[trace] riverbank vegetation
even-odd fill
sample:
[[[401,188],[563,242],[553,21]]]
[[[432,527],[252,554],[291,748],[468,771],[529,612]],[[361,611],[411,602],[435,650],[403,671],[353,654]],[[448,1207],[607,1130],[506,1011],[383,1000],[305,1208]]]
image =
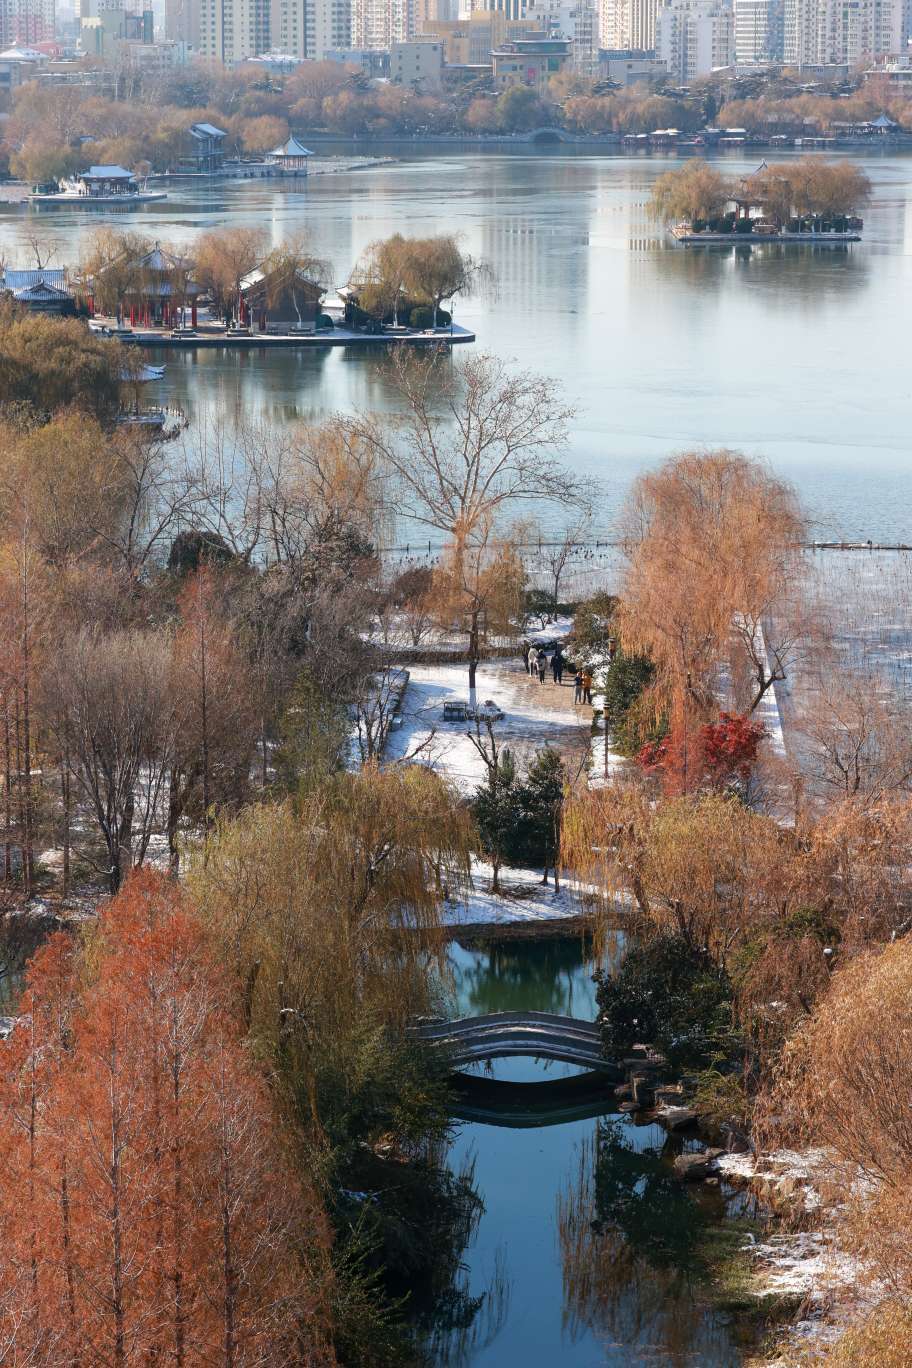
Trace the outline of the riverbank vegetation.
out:
[[[441,1163],[449,1126],[446,1059],[410,1041],[408,1022],[441,1010],[446,992],[443,921],[447,900],[460,897],[480,842],[468,805],[423,764],[382,767],[351,749],[356,718],[371,714],[385,658],[373,632],[398,595],[378,552],[394,499],[409,490],[440,527],[461,529],[464,558],[509,538],[499,513],[506,500],[574,491],[542,444],[560,445],[563,406],[551,383],[482,356],[399,362],[404,415],[395,449],[388,428],[350,420],[280,436],[271,429],[214,434],[215,449],[117,423],[124,351],[116,341],[89,338],[80,324],[4,312],[0,334],[7,356],[0,407],[0,618],[8,650],[0,663],[1,970],[16,1023],[0,1074],[7,1240],[0,1266],[0,1343],[11,1366],[71,1363],[74,1342],[110,1363],[205,1354],[225,1362],[423,1364],[431,1325],[437,1337],[464,1333],[485,1300],[464,1292],[460,1256],[481,1208],[469,1171],[453,1174]],[[530,773],[525,849],[553,864],[563,777],[548,755]],[[462,498],[420,480],[425,442],[463,474]],[[22,924],[65,926],[23,972]],[[435,611],[452,625],[452,559],[433,576]],[[435,394],[467,436],[455,445],[433,410]],[[479,652],[494,619],[476,623]]]
[[[287,73],[266,75],[254,63],[227,70],[200,61],[152,76],[117,72],[117,99],[86,85],[47,86],[26,80],[13,94],[0,152],[14,175],[30,183],[43,183],[85,167],[87,145],[93,162],[164,171],[176,168],[187,151],[187,130],[193,122],[211,122],[226,133],[225,148],[232,157],[258,157],[284,142],[291,130],[302,137],[318,131],[343,137],[513,134],[551,125],[579,135],[640,134],[670,127],[691,135],[708,126],[744,129],[757,138],[832,135],[886,113],[902,128],[912,127],[912,114],[907,95],[885,82],[870,82],[850,93],[836,85],[809,94],[798,79],[770,78],[758,94],[756,80],[700,79],[681,91],[660,80],[648,88],[606,89],[605,82],[567,72],[553,77],[544,93],[521,87],[496,93],[484,79],[440,93],[422,93],[384,81],[371,81],[362,72],[335,62],[303,62]]]
[[[598,996],[606,1055],[617,1060],[643,1040],[658,1047],[674,1071],[689,1076],[688,1102],[712,1129],[764,1147],[822,1154],[840,1175],[819,1210],[845,1259],[854,1258],[861,1300],[849,1310],[857,1328],[831,1355],[834,1362],[877,1363],[888,1327],[904,1335],[904,1305],[912,1288],[906,1236],[908,1217],[901,1191],[912,1161],[905,1138],[909,1068],[904,1057],[910,983],[910,813],[906,722],[895,706],[864,721],[850,709],[806,732],[810,739],[829,727],[829,741],[801,751],[806,782],[797,788],[793,757],[773,754],[764,700],[815,651],[812,621],[798,612],[797,544],[804,538],[801,513],[790,493],[756,463],[719,451],[678,457],[635,483],[623,518],[628,566],[611,622],[620,647],[606,673],[606,712],[634,761],[621,779],[573,796],[563,812],[563,856],[569,867],[601,893],[609,926],[622,911],[629,946],[615,971],[599,975]],[[720,671],[740,712],[720,710]],[[664,730],[661,741],[646,738],[650,726]]]

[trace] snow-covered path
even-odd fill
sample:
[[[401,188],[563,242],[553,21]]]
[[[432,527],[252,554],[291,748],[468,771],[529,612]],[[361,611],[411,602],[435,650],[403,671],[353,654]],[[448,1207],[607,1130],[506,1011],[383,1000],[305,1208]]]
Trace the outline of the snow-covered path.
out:
[[[559,751],[573,773],[586,762],[591,739],[592,707],[574,704],[573,676],[565,675],[563,685],[554,685],[549,669],[544,686],[530,676],[518,660],[499,660],[479,665],[477,683],[478,704],[491,698],[506,715],[494,731],[500,746],[509,747],[520,765],[547,744]],[[449,700],[468,700],[468,672],[466,664],[413,665],[402,709],[403,725],[390,734],[385,753],[387,761],[411,759],[431,766],[467,794],[476,789],[486,778],[484,763],[469,736],[475,724],[443,721],[443,704]]]

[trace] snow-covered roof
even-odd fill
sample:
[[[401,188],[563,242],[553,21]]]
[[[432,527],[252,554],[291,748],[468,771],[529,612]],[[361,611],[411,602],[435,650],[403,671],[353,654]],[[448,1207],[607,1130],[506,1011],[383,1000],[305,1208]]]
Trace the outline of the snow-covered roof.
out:
[[[44,54],[32,48],[12,47],[0,53],[0,60],[9,61],[36,62],[44,59]]]
[[[16,289],[12,291],[15,298],[26,302],[30,300],[34,302],[52,300],[65,299],[69,297],[69,292],[65,289],[55,287],[45,282],[38,282],[24,289]]]
[[[108,180],[121,179],[133,179],[133,173],[119,165],[92,165],[82,175],[82,179],[104,179]]]
[[[313,155],[312,151],[303,146],[292,134],[285,142],[271,151],[268,155],[273,158],[286,157],[305,157]]]
[[[194,137],[220,138],[224,138],[226,135],[225,131],[220,129],[209,123],[205,122],[200,122],[190,125],[190,131]]]
[[[22,270],[8,268],[4,271],[0,271],[0,279],[5,289],[15,291],[28,289],[38,285],[47,285],[54,289],[65,290],[65,271],[60,268],[48,268],[28,270]]]

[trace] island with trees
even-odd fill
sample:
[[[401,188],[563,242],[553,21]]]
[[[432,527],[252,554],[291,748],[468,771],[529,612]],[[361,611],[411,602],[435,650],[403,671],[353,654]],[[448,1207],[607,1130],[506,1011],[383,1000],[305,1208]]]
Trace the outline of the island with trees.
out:
[[[764,162],[753,174],[735,179],[705,161],[695,160],[660,176],[654,185],[650,203],[655,216],[671,224],[670,231],[677,242],[687,246],[763,241],[817,245],[835,245],[860,241],[863,222],[856,214],[870,196],[870,182],[860,168],[850,162],[830,162],[814,157],[795,162],[768,165]]]
[[[269,249],[262,229],[238,227],[207,230],[189,245],[170,247],[134,231],[101,228],[88,235],[79,265],[66,272],[66,312],[85,315],[90,331],[146,346],[180,346],[353,345],[391,342],[442,345],[475,341],[473,332],[453,323],[453,299],[479,292],[491,278],[490,267],[465,252],[456,236],[445,234],[424,239],[398,235],[369,245],[353,268],[347,285],[340,286],[334,314],[327,311],[326,299],[332,284],[332,266],[316,256],[302,233]]]

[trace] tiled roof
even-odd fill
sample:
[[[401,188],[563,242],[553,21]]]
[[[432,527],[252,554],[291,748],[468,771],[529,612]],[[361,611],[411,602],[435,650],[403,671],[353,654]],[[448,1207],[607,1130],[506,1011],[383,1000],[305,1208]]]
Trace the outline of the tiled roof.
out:
[[[6,289],[14,291],[26,289],[38,284],[45,284],[57,289],[65,289],[65,270],[45,268],[44,269],[28,270],[7,269],[0,272],[0,279]]]

